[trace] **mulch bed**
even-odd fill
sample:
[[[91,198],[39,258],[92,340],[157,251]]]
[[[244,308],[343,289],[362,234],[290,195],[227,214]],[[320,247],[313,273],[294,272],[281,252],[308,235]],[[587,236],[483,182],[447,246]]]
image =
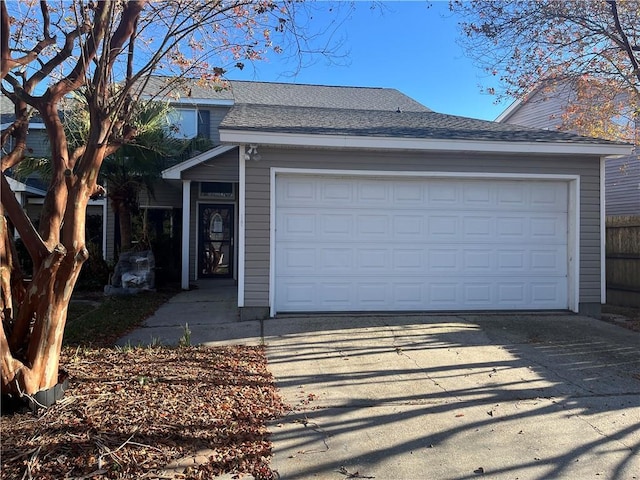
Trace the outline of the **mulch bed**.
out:
[[[603,308],[602,318],[603,320],[633,331],[640,332],[640,308],[636,307],[624,307],[605,305]]]
[[[282,415],[286,408],[276,390],[272,376],[268,371],[264,347],[233,346],[214,348],[204,347],[64,350],[61,365],[70,375],[69,389],[57,404],[38,413],[19,413],[1,416],[2,479],[170,479],[205,479],[227,472],[247,474],[259,479],[269,479],[275,476],[268,466],[271,450],[266,422]]]

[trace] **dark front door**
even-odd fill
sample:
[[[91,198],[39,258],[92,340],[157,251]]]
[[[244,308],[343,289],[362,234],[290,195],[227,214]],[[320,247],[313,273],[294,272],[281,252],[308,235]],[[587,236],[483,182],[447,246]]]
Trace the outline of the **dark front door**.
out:
[[[208,204],[201,204],[199,208],[199,250],[198,255],[199,277],[230,277],[233,273],[233,248],[234,236],[233,232],[234,218],[234,205]]]

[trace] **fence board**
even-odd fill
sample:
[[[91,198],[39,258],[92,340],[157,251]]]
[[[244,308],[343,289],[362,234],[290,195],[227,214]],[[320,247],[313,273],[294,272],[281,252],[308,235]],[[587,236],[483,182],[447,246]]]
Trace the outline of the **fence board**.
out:
[[[614,305],[640,307],[640,216],[627,216],[625,217],[608,217],[606,224],[606,271],[607,293],[607,303]]]

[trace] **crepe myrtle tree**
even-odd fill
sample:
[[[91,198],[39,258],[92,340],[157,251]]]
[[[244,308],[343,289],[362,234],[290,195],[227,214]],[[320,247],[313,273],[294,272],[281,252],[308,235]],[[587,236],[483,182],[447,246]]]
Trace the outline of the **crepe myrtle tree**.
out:
[[[119,1],[58,0],[46,1],[0,2],[0,76],[2,92],[15,106],[15,121],[0,133],[3,150],[0,180],[1,205],[0,226],[0,344],[2,393],[26,397],[55,387],[59,380],[59,358],[69,303],[80,269],[89,256],[85,242],[86,203],[102,190],[97,181],[103,160],[137,137],[138,133],[132,118],[136,101],[149,92],[146,88],[151,75],[163,74],[172,79],[197,78],[202,87],[225,88],[223,77],[227,68],[238,68],[272,53],[284,52],[300,59],[316,54],[333,54],[323,39],[332,38],[325,24],[316,29],[309,8],[329,8],[307,2],[258,0],[141,0]],[[6,175],[25,158],[30,117],[36,113],[45,125],[50,148],[51,177],[36,230],[10,188]],[[74,145],[66,135],[61,113],[68,98],[73,93],[83,94],[89,119],[86,140]],[[30,283],[25,283],[8,228],[8,220],[21,237],[34,265]],[[164,91],[153,91],[154,96],[180,95],[180,86],[167,81]]]
[[[468,55],[477,61],[496,82],[485,87],[487,92],[503,97],[525,98],[535,87],[552,94],[559,88],[570,93],[562,119],[563,127],[586,135],[637,142],[640,101],[640,2],[636,0],[593,0],[571,1],[547,0],[498,0],[489,2],[481,0],[452,0],[449,8],[461,17],[462,43]]]

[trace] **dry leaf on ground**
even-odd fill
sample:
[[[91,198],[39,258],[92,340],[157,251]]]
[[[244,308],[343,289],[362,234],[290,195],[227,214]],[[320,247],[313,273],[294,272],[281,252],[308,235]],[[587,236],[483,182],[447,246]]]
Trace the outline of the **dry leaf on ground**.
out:
[[[216,348],[194,347],[172,349],[166,348],[102,349],[80,351],[64,350],[62,364],[71,376],[69,388],[61,401],[38,416],[29,413],[2,416],[2,479],[37,478],[41,480],[56,480],[66,478],[123,479],[158,478],[166,466],[183,458],[200,456],[197,464],[183,470],[177,478],[200,479],[226,472],[250,473],[257,478],[270,478],[268,465],[271,449],[266,422],[281,415],[285,409],[268,369],[264,347],[233,346]]]

